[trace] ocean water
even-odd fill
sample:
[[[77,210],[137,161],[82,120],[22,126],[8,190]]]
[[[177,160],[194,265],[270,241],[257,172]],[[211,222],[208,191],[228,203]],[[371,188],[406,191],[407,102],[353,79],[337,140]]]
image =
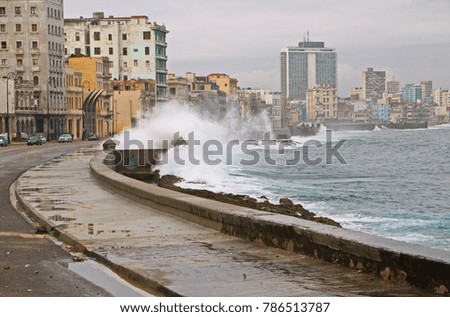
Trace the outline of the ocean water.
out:
[[[267,164],[263,158],[269,151],[262,146],[254,146],[252,149],[259,153],[261,158],[257,164],[249,166],[240,164],[241,160],[251,158],[239,150],[233,151],[233,164],[220,164],[216,166],[167,164],[163,169],[164,173],[175,174],[185,178],[186,182],[179,184],[183,187],[207,189],[217,192],[244,194],[257,198],[263,195],[267,197],[273,202],[278,202],[281,197],[287,197],[314,212],[319,216],[327,216],[341,223],[344,228],[436,248],[450,250],[450,125],[442,125],[430,129],[408,130],[391,130],[385,129],[374,131],[337,132],[332,134],[331,146],[336,145],[338,141],[345,140],[339,151],[344,160],[345,164],[334,158],[331,165],[325,162],[326,155],[325,148],[310,147],[309,158],[324,160],[321,164],[311,165],[301,160],[295,165],[286,165],[285,161],[294,157],[294,151],[301,153],[309,140],[316,140],[326,144],[326,133],[324,127],[316,137],[302,138],[293,138],[298,144],[285,148],[281,154],[278,146],[272,146],[270,150],[271,158],[275,159],[277,164]]]
[[[280,146],[276,144],[268,149],[261,145],[249,145],[245,148],[260,158],[253,164],[243,164],[242,160],[249,160],[254,158],[237,146],[229,147],[233,140],[252,138],[255,126],[264,131],[270,131],[270,121],[264,116],[240,125],[232,113],[220,123],[193,112],[187,107],[174,104],[166,104],[132,130],[129,137],[147,144],[149,139],[155,144],[161,144],[161,140],[172,140],[180,136],[187,140],[190,133],[194,132],[200,145],[193,148],[186,146],[171,150],[158,167],[162,175],[173,174],[186,179],[179,186],[229,193],[249,195],[256,198],[265,196],[276,204],[282,196],[288,198],[321,216],[329,217],[341,223],[344,228],[440,249],[450,250],[450,124],[438,126],[429,129],[360,131],[332,133],[332,140],[327,139],[325,126],[317,136],[305,138],[294,137],[295,144],[280,151]],[[323,147],[311,146],[308,154],[311,159],[322,159],[322,163],[314,165],[308,164],[302,159],[292,166],[285,163],[297,153],[303,158],[303,151],[311,141],[320,142]],[[338,149],[346,164],[334,158],[330,164],[326,163],[326,145],[335,146],[340,141],[345,143]],[[205,162],[205,149],[203,145],[209,141],[213,141],[209,149],[217,150],[217,146],[222,147],[223,153],[208,157],[210,162]],[[127,149],[124,132],[116,137]],[[269,155],[277,164],[268,164],[265,159]],[[194,157],[197,162],[188,158]]]

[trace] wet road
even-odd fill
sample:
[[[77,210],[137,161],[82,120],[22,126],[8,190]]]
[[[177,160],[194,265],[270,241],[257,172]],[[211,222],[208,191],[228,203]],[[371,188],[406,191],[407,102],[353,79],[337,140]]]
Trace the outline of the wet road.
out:
[[[72,152],[82,147],[91,146],[95,144],[86,142],[77,142],[70,144],[63,144],[51,143],[40,146],[27,147],[26,145],[13,145],[6,148],[0,148],[0,297],[11,296],[19,297],[26,296],[110,296],[107,292],[71,271],[67,267],[69,263],[73,262],[72,256],[60,247],[56,245],[45,235],[36,235],[33,227],[24,217],[15,210],[10,201],[10,186],[23,172],[35,166],[46,162],[61,155]],[[66,186],[70,186],[69,179]]]

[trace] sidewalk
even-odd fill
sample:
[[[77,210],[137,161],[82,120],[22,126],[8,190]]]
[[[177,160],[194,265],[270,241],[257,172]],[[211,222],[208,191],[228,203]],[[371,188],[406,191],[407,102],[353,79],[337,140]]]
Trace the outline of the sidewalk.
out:
[[[245,241],[129,201],[97,185],[90,176],[89,162],[96,153],[92,150],[83,150],[63,157],[28,171],[17,181],[17,192],[23,201],[31,207],[34,213],[62,232],[63,236],[71,238],[83,246],[99,261],[105,262],[115,271],[132,279],[143,289],[152,289],[161,295],[204,296],[429,296],[432,295],[406,284],[396,284],[340,266],[309,257]]]

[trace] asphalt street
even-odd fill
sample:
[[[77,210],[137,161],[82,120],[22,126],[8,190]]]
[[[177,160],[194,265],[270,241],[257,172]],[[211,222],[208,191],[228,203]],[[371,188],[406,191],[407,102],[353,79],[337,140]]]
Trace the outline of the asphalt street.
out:
[[[33,167],[44,163],[52,159],[60,156],[94,144],[86,142],[76,142],[69,144],[48,143],[41,146],[35,146],[29,147],[25,144],[13,145],[0,149],[0,297],[51,296],[77,297],[84,296],[111,296],[108,292],[84,279],[67,268],[68,264],[73,262],[73,256],[62,248],[53,242],[49,236],[36,233],[33,225],[15,210],[10,200],[10,187],[22,173]],[[69,179],[66,186],[71,186]]]

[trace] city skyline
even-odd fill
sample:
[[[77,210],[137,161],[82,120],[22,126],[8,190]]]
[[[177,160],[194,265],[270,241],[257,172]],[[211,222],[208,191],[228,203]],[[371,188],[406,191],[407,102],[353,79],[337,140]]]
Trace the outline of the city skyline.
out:
[[[226,3],[212,3],[202,0],[190,1],[188,6],[180,0],[162,1],[131,0],[125,8],[122,1],[113,0],[81,1],[65,1],[65,14],[67,18],[92,15],[93,11],[104,11],[106,15],[148,15],[150,20],[165,24],[169,29],[168,40],[169,71],[182,76],[187,70],[202,74],[220,71],[237,78],[241,87],[250,86],[280,90],[280,66],[279,55],[282,48],[297,45],[309,29],[312,40],[325,41],[328,47],[335,48],[339,55],[338,76],[339,95],[346,96],[351,87],[361,85],[361,72],[368,67],[386,71],[386,75],[394,75],[403,84],[432,79],[436,87],[450,88],[450,80],[442,66],[446,61],[450,48],[442,39],[450,35],[450,23],[446,13],[450,11],[450,3],[444,0],[424,1],[413,0],[389,1],[347,1],[343,3],[326,0],[297,2],[289,1],[276,2],[251,0],[243,2],[231,0]]]

